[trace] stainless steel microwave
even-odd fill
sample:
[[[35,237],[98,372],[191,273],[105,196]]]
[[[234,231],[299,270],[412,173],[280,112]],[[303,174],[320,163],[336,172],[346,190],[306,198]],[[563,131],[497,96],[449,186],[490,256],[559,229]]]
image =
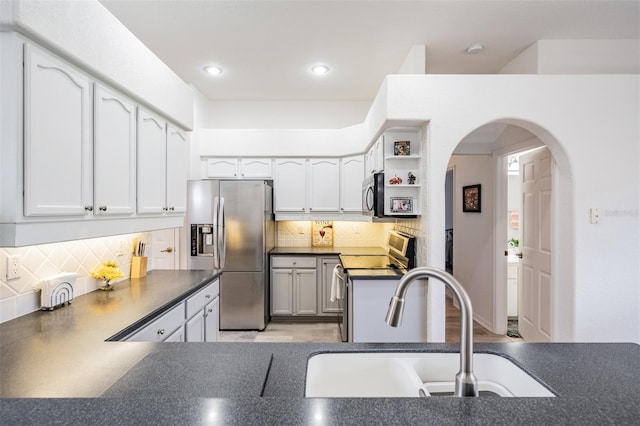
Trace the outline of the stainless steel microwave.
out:
[[[362,198],[362,203],[363,215],[375,217],[384,217],[384,173],[380,172],[372,175],[363,181]]]

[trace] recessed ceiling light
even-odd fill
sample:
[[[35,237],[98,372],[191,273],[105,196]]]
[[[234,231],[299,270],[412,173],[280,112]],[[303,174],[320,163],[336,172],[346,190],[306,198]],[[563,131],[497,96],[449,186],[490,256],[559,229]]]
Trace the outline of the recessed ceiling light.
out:
[[[466,54],[475,55],[480,53],[484,50],[484,46],[482,44],[476,43],[468,47],[466,51],[468,53]]]
[[[208,73],[212,75],[219,75],[223,73],[223,71],[221,67],[214,65],[209,65],[204,67],[204,70]]]
[[[312,74],[313,73],[317,75],[322,75],[327,74],[330,70],[330,68],[328,66],[320,64],[318,64],[311,67]]]

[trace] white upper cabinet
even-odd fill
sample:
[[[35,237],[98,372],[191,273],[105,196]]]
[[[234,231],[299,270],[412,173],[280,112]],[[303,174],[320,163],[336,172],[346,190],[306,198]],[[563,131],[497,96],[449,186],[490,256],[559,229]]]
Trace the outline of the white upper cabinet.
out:
[[[362,185],[364,178],[365,167],[364,166],[364,156],[354,156],[341,159],[340,192],[340,203],[341,211],[346,212],[353,212],[362,213]]]
[[[207,161],[207,177],[212,178],[236,178],[238,175],[238,160],[234,158],[208,158]]]
[[[123,96],[96,82],[94,94],[94,210],[94,215],[118,215],[135,213],[136,149],[136,111],[135,104]]]
[[[306,211],[306,166],[307,160],[303,159],[293,158],[291,159],[280,159],[276,160],[275,169],[275,179],[274,200],[276,212],[296,212],[301,213]]]
[[[92,209],[92,140],[91,117],[91,86],[89,78],[64,62],[29,44],[25,44],[24,86],[24,216],[82,216]]]
[[[240,160],[240,177],[245,178],[272,178],[273,174],[272,167],[272,160],[268,158],[245,158]]]
[[[207,177],[212,178],[230,178],[253,179],[269,179],[273,177],[272,166],[272,159],[268,158],[208,158],[206,166],[207,168]]]
[[[367,176],[380,172],[384,171],[384,146],[383,137],[381,136],[373,145],[367,153],[365,159],[365,172]]]
[[[309,212],[340,212],[340,159],[309,159],[309,177],[310,183]]]
[[[138,117],[137,170],[137,213],[142,214],[162,214],[166,209],[166,122],[155,115],[139,107]]]
[[[166,153],[166,208],[168,213],[186,213],[187,195],[187,181],[189,172],[188,149],[188,141],[186,133],[168,123],[167,130]]]

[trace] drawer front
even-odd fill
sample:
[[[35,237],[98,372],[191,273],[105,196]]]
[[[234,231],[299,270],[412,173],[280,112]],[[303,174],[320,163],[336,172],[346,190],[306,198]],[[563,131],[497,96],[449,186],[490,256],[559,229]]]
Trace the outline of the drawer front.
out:
[[[210,302],[219,295],[219,280],[217,279],[193,295],[189,297],[186,301],[186,305],[187,319],[189,319],[194,315],[203,309],[206,304]]]
[[[184,325],[184,303],[181,303],[176,306],[135,333],[126,339],[128,341],[153,342],[163,341],[168,337],[176,330]]]
[[[273,256],[271,260],[272,260],[272,268],[316,268],[317,264],[316,261],[316,257],[300,257],[278,256]]]

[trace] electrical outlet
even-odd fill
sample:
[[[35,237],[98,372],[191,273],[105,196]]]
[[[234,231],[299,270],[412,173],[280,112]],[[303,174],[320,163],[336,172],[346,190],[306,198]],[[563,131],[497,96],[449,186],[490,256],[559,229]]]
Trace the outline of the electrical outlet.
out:
[[[600,222],[600,209],[598,208],[590,208],[590,212],[589,210],[590,216],[590,223],[593,224],[599,224]]]
[[[21,264],[19,256],[7,256],[7,280],[10,280],[20,278]]]
[[[125,255],[124,241],[120,241],[118,245],[118,252],[117,250],[116,256],[120,257]]]

